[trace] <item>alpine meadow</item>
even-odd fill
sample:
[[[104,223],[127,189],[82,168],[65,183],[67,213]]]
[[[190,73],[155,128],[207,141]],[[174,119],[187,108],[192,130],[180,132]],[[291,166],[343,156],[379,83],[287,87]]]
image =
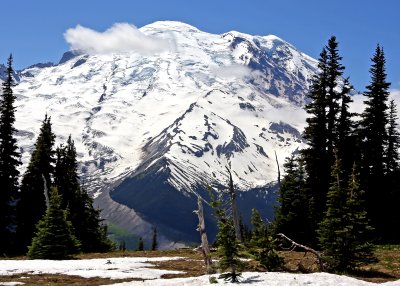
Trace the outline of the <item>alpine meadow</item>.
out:
[[[325,34],[323,45],[308,41],[308,51],[319,49],[319,54],[310,56],[294,45],[275,35],[260,36],[237,31],[213,32],[221,24],[212,12],[207,33],[202,19],[188,12],[184,14],[201,28],[176,20],[148,22],[139,28],[127,22],[115,23],[101,32],[84,24],[99,18],[95,14],[82,19],[78,10],[52,20],[56,28],[62,19],[75,22],[76,27],[64,29],[64,39],[69,48],[54,62],[37,63],[24,68],[17,64],[20,51],[9,53],[0,68],[0,285],[208,285],[212,284],[291,285],[400,285],[400,153],[399,84],[393,71],[393,46],[382,31],[382,40],[369,28],[375,44],[359,48],[359,55],[346,56],[353,43],[347,35],[355,35],[351,21],[346,31],[314,23],[315,35],[306,34],[309,39]],[[160,4],[151,11],[174,15],[185,12],[184,6]],[[244,17],[244,13],[233,4],[224,8]],[[368,83],[360,87],[359,74],[366,74]],[[298,5],[287,0],[289,15]],[[298,20],[298,33],[309,24]],[[203,15],[203,5],[196,3],[199,15]],[[105,2],[93,9],[102,13]],[[33,28],[38,17],[30,14]],[[117,12],[110,5],[108,17]],[[358,60],[357,71],[351,63]],[[307,11],[308,2],[299,11]],[[88,2],[80,7],[86,12]]]

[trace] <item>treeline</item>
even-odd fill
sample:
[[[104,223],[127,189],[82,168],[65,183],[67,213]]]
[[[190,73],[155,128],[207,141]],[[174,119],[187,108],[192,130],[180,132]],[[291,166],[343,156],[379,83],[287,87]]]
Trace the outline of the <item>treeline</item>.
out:
[[[282,181],[279,196],[279,203],[273,228],[276,233],[283,233],[301,243],[321,249],[333,267],[343,271],[354,268],[361,264],[373,261],[372,243],[400,243],[400,230],[398,226],[400,215],[397,205],[400,200],[400,185],[399,150],[400,138],[398,130],[396,105],[393,100],[389,101],[389,86],[386,77],[384,49],[378,45],[373,56],[370,70],[371,80],[363,94],[365,107],[361,114],[350,113],[349,105],[352,101],[350,79],[343,77],[345,67],[341,62],[336,38],[332,37],[321,52],[318,65],[319,73],[314,76],[309,94],[310,103],[305,106],[308,116],[304,136],[309,146],[298,154],[286,159],[285,166],[285,175]]]
[[[19,150],[17,145],[15,124],[15,96],[13,92],[13,80],[12,55],[8,60],[6,80],[2,83],[2,95],[0,103],[0,244],[0,255],[25,255],[29,251],[28,255],[33,258],[64,258],[74,253],[80,252],[99,252],[108,251],[113,248],[113,244],[107,237],[107,231],[100,217],[100,211],[93,207],[93,201],[79,182],[77,171],[76,151],[74,143],[70,135],[66,143],[55,148],[55,136],[52,130],[51,118],[46,115],[42,123],[39,134],[34,146],[30,161],[25,172],[21,177],[18,168],[21,164]]]
[[[275,219],[272,223],[263,222],[257,210],[252,211],[252,231],[241,224],[235,212],[235,195],[231,175],[227,191],[218,192],[218,198],[211,192],[211,205],[215,211],[218,223],[217,241],[220,271],[230,271],[220,276],[233,282],[238,281],[243,264],[241,257],[250,257],[258,262],[257,266],[268,271],[285,270],[283,260],[275,249],[290,249],[298,248],[313,253],[316,257],[321,271],[348,273],[360,269],[358,267],[378,261],[374,255],[374,245],[378,243],[400,243],[400,230],[397,226],[400,219],[397,205],[400,200],[400,179],[399,156],[400,136],[397,124],[397,110],[393,100],[389,101],[389,84],[386,79],[384,49],[378,45],[372,58],[371,81],[364,93],[365,110],[360,114],[355,114],[349,111],[349,105],[352,101],[352,87],[348,78],[343,77],[345,67],[341,63],[342,59],[338,51],[338,44],[335,37],[331,37],[328,43],[321,52],[318,65],[319,73],[314,76],[308,96],[311,101],[305,106],[308,114],[307,125],[303,135],[309,146],[297,154],[287,158],[285,164],[285,175],[281,181]],[[287,248],[283,244],[289,243]]]

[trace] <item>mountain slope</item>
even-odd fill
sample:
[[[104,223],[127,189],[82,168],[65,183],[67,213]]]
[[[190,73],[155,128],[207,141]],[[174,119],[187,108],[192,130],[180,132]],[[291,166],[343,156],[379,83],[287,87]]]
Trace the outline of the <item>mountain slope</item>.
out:
[[[301,107],[306,101],[306,93],[312,76],[316,71],[316,62],[276,36],[252,36],[236,32],[215,35],[206,33],[186,24],[175,22],[157,22],[139,29],[145,35],[168,39],[171,49],[145,56],[134,52],[129,53],[68,55],[57,65],[37,65],[19,72],[19,83],[15,90],[17,97],[17,119],[18,137],[24,164],[28,162],[32,146],[45,113],[51,116],[58,142],[64,142],[70,133],[76,143],[84,185],[98,200],[109,220],[117,224],[119,219],[108,210],[104,194],[109,192],[114,201],[132,208],[149,226],[154,224],[172,241],[181,240],[196,241],[194,208],[196,194],[206,195],[205,188],[207,184],[222,188],[227,179],[226,166],[231,166],[237,188],[241,191],[243,216],[248,222],[248,206],[258,205],[265,215],[271,216],[274,194],[268,186],[276,180],[277,172],[274,151],[282,164],[285,157],[299,149],[303,143],[300,133],[305,121],[305,114]],[[146,235],[150,227],[138,232]],[[209,210],[206,219],[212,225]]]

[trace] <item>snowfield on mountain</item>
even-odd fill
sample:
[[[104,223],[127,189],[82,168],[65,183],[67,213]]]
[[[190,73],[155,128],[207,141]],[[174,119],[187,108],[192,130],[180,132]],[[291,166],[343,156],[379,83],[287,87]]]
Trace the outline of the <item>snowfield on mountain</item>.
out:
[[[58,143],[63,143],[71,133],[77,149],[83,186],[96,198],[96,205],[103,209],[103,215],[108,221],[150,240],[152,225],[158,226],[162,246],[167,248],[177,242],[197,241],[196,219],[192,212],[196,205],[197,194],[205,198],[207,185],[222,189],[227,181],[226,167],[230,166],[236,188],[241,191],[239,204],[245,223],[249,222],[251,206],[259,208],[263,216],[271,218],[276,198],[274,187],[277,176],[276,154],[281,166],[286,157],[305,146],[301,134],[304,127],[306,114],[303,108],[310,81],[316,70],[316,61],[276,36],[253,36],[232,31],[220,35],[210,34],[183,23],[164,21],[151,24],[139,29],[141,37],[162,40],[163,48],[152,50],[148,53],[124,52],[109,54],[67,52],[59,63],[34,65],[17,73],[18,84],[15,88],[16,100],[16,123],[18,142],[22,156],[22,172],[26,166],[42,121],[46,113],[51,117]],[[206,221],[210,226],[210,232],[215,235],[215,228],[210,209],[206,207]]]

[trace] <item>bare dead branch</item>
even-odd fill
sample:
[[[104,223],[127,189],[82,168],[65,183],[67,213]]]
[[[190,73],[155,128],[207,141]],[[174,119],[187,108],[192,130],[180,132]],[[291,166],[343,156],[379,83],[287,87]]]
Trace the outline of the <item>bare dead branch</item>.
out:
[[[302,249],[306,251],[304,252],[310,252],[316,256],[317,260],[319,266],[321,271],[325,271],[326,270],[326,266],[324,262],[323,263],[322,255],[321,253],[309,247],[298,243],[288,237],[284,234],[282,233],[278,233],[277,236],[286,240],[290,243],[292,244],[290,248],[292,250],[293,250],[297,247]]]

